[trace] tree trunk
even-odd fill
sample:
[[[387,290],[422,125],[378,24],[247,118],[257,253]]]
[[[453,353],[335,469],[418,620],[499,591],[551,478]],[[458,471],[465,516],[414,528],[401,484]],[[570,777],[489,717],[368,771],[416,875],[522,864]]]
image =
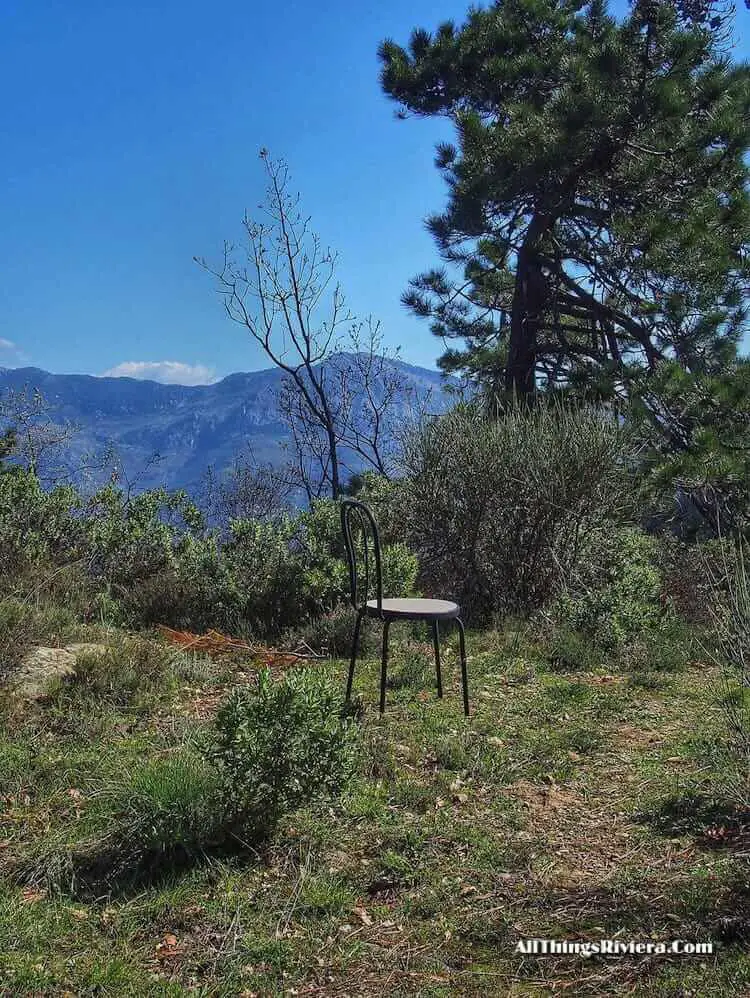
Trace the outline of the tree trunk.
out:
[[[505,388],[521,399],[528,399],[536,391],[536,351],[540,326],[542,322],[545,303],[545,283],[540,263],[523,247],[518,256],[515,288],[512,309],[508,356],[505,375]]]
[[[537,254],[539,242],[554,220],[547,212],[540,212],[531,219],[523,243],[518,252],[507,363],[505,377],[505,388],[521,399],[527,400],[536,392],[536,359],[538,338],[547,296],[547,290],[541,262]]]
[[[337,443],[335,431],[332,425],[328,425],[327,432],[331,473],[331,484],[332,498],[337,501],[341,495],[340,473],[338,457]]]

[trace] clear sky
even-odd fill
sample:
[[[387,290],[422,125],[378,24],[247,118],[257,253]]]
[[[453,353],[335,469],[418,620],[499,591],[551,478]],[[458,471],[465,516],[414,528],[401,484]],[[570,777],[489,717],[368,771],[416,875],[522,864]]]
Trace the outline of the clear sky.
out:
[[[0,132],[2,139],[0,218],[0,366],[33,365],[57,372],[101,373],[116,370],[196,383],[237,371],[269,366],[248,336],[226,319],[209,277],[192,262],[193,254],[218,259],[224,239],[239,239],[244,209],[252,210],[263,193],[261,146],[286,159],[316,231],[340,253],[339,277],[353,311],[380,317],[386,337],[409,362],[433,367],[442,345],[398,301],[410,277],[437,261],[432,242],[423,225],[425,215],[442,207],[446,193],[433,163],[434,143],[447,132],[443,122],[394,119],[395,105],[382,95],[378,81],[377,45],[386,36],[404,42],[415,25],[433,28],[444,19],[462,20],[468,5],[460,0],[357,0],[198,3],[194,0],[3,0],[0,4]],[[750,13],[742,6],[737,15],[740,54],[750,53]]]

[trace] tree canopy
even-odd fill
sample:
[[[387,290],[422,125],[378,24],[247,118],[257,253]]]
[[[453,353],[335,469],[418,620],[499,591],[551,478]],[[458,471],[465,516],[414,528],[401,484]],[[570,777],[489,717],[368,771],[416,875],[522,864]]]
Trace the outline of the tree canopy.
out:
[[[634,0],[623,19],[613,18],[603,0],[502,0],[482,9],[471,9],[463,26],[445,22],[433,33],[415,29],[406,48],[387,40],[380,46],[383,90],[402,106],[401,115],[443,116],[455,125],[457,142],[438,145],[436,163],[448,183],[448,206],[427,220],[444,264],[413,279],[403,301],[418,314],[430,318],[433,332],[453,343],[442,359],[444,369],[461,369],[494,386],[526,396],[540,387],[579,386],[603,395],[626,390],[633,378],[656,369],[662,361],[677,361],[687,370],[716,370],[733,357],[745,324],[749,282],[750,202],[746,154],[750,145],[750,67],[731,61],[730,10],[687,0]]]

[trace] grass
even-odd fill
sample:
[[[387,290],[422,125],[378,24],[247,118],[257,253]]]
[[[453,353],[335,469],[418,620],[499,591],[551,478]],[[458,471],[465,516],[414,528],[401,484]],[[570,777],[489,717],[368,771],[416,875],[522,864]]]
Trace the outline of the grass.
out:
[[[473,717],[462,719],[455,645],[444,653],[444,701],[435,699],[430,642],[408,633],[395,638],[386,716],[376,715],[378,662],[362,662],[354,685],[362,704],[362,773],[341,798],[288,816],[266,846],[253,850],[198,850],[187,862],[158,864],[141,877],[80,881],[65,862],[106,824],[112,787],[132,787],[133,773],[153,774],[196,740],[230,687],[253,676],[254,665],[238,659],[219,663],[171,652],[158,642],[107,631],[112,649],[105,658],[85,659],[79,674],[36,703],[4,702],[0,736],[0,995],[421,995],[580,995],[731,996],[750,993],[750,854],[740,772],[726,745],[719,678],[700,661],[663,670],[652,654],[646,668],[613,671],[593,657],[568,669],[566,656],[513,627],[469,636]],[[533,957],[514,953],[519,938],[532,937],[714,940],[719,949],[712,957]],[[344,662],[313,665],[344,678]],[[177,771],[178,787],[195,778]]]

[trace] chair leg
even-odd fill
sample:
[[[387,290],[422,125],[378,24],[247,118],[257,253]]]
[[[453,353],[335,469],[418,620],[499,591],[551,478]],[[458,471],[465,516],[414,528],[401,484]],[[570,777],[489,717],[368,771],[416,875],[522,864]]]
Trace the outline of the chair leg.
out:
[[[390,621],[386,619],[383,626],[382,656],[381,669],[380,692],[380,714],[383,715],[385,708],[386,684],[388,649],[388,637]]]
[[[463,623],[460,618],[456,618],[456,622],[459,629],[459,640],[462,684],[464,713],[468,718],[469,714],[469,697],[465,642],[465,632]]]
[[[350,701],[357,653],[361,626],[364,615],[363,611],[358,611],[356,619],[353,640],[350,663],[347,682],[345,700],[346,704]]]
[[[442,685],[439,639],[438,623],[436,619],[432,624],[433,640],[435,657],[437,688],[437,694],[438,698],[442,698],[443,694]]]

